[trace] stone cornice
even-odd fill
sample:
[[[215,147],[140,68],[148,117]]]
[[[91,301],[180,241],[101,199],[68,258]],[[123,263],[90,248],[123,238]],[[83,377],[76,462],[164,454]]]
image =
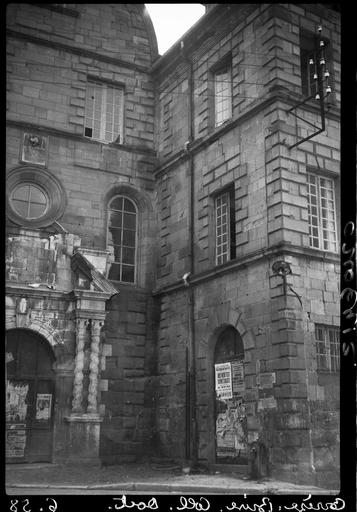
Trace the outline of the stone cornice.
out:
[[[108,56],[89,50],[60,42],[53,41],[29,34],[11,29],[6,29],[6,36],[23,40],[36,44],[68,52],[69,53],[93,59],[118,66],[123,67],[144,73],[148,73],[150,68],[127,61]]]
[[[330,253],[326,253],[323,251],[282,243],[272,247],[257,251],[229,262],[221,266],[212,268],[203,272],[190,276],[189,281],[189,285],[196,286],[208,281],[218,278],[228,273],[234,272],[255,263],[259,263],[261,260],[272,259],[283,255],[288,256],[303,257],[336,264],[340,263],[340,258],[338,254]],[[182,280],[178,280],[168,285],[163,286],[157,289],[153,290],[153,295],[158,296],[177,292],[187,288]]]
[[[22,295],[40,299],[40,298],[47,297],[51,298],[51,300],[67,300],[68,290],[58,290],[50,288],[44,284],[36,288],[32,288],[29,284],[23,283],[18,283],[10,281],[7,281],[5,287],[6,295],[11,296],[17,296]]]
[[[117,289],[102,273],[95,269],[91,262],[81,253],[80,249],[76,249],[71,259],[71,268],[74,273],[79,272],[81,273],[90,281],[91,285],[95,287],[95,290],[88,290],[92,296],[93,293],[101,292],[106,294],[110,297],[120,292]]]
[[[227,121],[223,126],[203,138],[197,139],[188,144],[187,149],[180,150],[171,156],[154,170],[155,179],[156,178],[174,168],[182,162],[189,158],[190,155],[195,155],[217,140],[225,134],[249,119],[255,116],[259,112],[276,102],[282,102],[292,106],[302,98],[298,95],[292,95],[279,88],[271,91],[270,97],[251,106],[236,119]],[[337,108],[332,107],[330,112],[325,113],[325,118],[335,120],[339,122],[340,120],[339,112]],[[315,113],[319,113],[319,108],[311,104],[305,104],[304,108],[308,111]]]
[[[55,128],[45,126],[41,126],[34,123],[20,121],[8,119],[7,118],[6,125],[11,126],[25,130],[33,130],[45,134],[77,140],[83,143],[102,145],[119,150],[134,153],[143,153],[156,157],[156,151],[152,149],[137,145],[132,145],[113,143],[105,143],[87,138],[82,135],[72,132]]]

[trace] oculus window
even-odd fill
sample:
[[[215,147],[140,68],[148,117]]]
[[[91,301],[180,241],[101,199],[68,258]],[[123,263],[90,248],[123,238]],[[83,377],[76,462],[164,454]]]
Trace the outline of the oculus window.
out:
[[[7,174],[6,181],[6,213],[8,218],[17,225],[33,228],[40,228],[48,226],[61,217],[65,209],[66,201],[66,195],[61,183],[53,174],[45,169],[41,168],[25,166],[21,166],[13,169]]]
[[[44,190],[39,186],[29,183],[20,184],[13,189],[11,196],[11,203],[13,208],[17,214],[25,219],[37,219],[41,217],[45,214],[48,207],[48,197]]]

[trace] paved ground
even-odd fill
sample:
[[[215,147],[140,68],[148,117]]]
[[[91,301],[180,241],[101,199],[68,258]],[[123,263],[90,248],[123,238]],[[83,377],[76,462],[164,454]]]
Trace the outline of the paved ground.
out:
[[[197,493],[212,494],[260,494],[269,495],[273,494],[324,495],[336,495],[338,491],[323,489],[312,486],[301,486],[268,478],[261,480],[251,480],[235,473],[220,473],[210,474],[206,471],[193,474],[184,474],[181,467],[175,465],[146,463],[130,463],[121,465],[96,467],[49,464],[15,464],[6,466],[6,492],[11,495],[50,492],[59,494],[63,492],[77,494],[95,493],[116,494],[120,492],[128,494],[162,494],[193,494]]]

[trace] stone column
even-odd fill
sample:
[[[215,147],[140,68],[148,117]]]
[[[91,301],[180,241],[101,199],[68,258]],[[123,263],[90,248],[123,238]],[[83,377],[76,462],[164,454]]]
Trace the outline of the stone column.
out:
[[[103,323],[97,320],[91,320],[91,342],[90,363],[89,367],[90,371],[89,379],[88,396],[88,402],[87,413],[97,413],[97,402],[98,384],[99,362],[100,331]]]
[[[83,406],[82,402],[83,398],[83,379],[84,357],[84,350],[86,327],[88,323],[87,320],[81,319],[77,319],[76,324],[76,353],[74,375],[74,384],[72,406],[72,412],[78,413],[83,412]]]

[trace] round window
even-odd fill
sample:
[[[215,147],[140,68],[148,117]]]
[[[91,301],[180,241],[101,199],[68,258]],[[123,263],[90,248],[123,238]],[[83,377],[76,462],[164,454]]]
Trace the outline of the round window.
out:
[[[25,219],[37,219],[41,217],[45,214],[48,207],[48,198],[43,189],[32,184],[21,184],[14,188],[11,195],[11,203],[16,213]]]
[[[40,228],[49,226],[63,214],[66,203],[66,195],[60,181],[51,173],[45,169],[40,169],[33,166],[22,166],[13,169],[8,172],[6,182],[6,204],[7,202],[6,212],[9,219],[16,224],[20,226],[27,226],[30,228]]]

